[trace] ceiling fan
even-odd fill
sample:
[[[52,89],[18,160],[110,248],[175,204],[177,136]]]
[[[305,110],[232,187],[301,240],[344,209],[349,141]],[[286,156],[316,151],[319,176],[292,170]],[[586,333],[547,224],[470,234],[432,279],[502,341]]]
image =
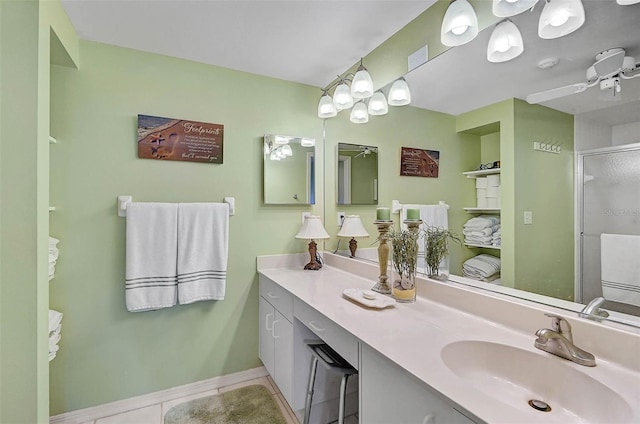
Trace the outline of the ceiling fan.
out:
[[[356,158],[357,158],[361,156],[366,157],[370,154],[375,153],[377,149],[369,147],[370,146],[364,146],[358,154],[353,157]]]
[[[602,91],[610,91],[614,97],[621,92],[621,88],[620,83],[621,79],[631,79],[640,76],[640,64],[636,62],[634,57],[628,56],[623,48],[611,48],[598,53],[595,57],[595,63],[586,70],[586,82],[581,82],[528,95],[525,100],[531,104],[536,104],[582,92],[591,87],[598,85]]]

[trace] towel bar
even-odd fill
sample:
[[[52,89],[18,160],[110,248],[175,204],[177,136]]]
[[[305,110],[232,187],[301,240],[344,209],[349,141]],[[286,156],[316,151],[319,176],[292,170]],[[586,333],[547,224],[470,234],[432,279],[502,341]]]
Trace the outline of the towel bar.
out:
[[[394,214],[399,214],[402,208],[402,205],[399,200],[392,200],[392,205],[391,212]],[[444,201],[443,202],[442,200],[438,202],[439,205],[443,205],[447,207],[447,209],[449,209],[449,205]]]
[[[120,195],[118,198],[118,217],[126,217],[126,212],[128,204],[132,202],[132,196],[124,195]],[[229,215],[232,216],[235,214],[235,197],[224,197],[223,202],[229,204]]]

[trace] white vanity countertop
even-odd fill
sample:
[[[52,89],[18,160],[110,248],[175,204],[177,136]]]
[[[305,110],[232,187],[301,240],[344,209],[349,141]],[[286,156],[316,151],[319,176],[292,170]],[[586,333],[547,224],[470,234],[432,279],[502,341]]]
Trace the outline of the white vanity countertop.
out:
[[[535,338],[534,331],[526,333],[426,298],[423,293],[429,289],[424,284],[440,284],[435,282],[422,283],[418,287],[418,300],[414,303],[398,303],[386,309],[369,309],[342,296],[343,291],[350,288],[371,289],[376,279],[362,277],[327,265],[318,271],[303,270],[302,266],[269,268],[269,266],[281,266],[285,262],[262,261],[258,259],[258,272],[270,279],[333,321],[361,341],[452,401],[458,409],[489,423],[522,423],[526,422],[567,423],[567,416],[536,411],[526,404],[529,399],[522,399],[522,405],[514,405],[510,402],[500,402],[490,395],[491,387],[486,387],[485,392],[465,383],[448,368],[441,356],[441,351],[447,344],[458,341],[477,340],[504,344],[531,352],[535,354],[552,356],[533,347]],[[634,408],[631,422],[640,422],[640,374],[630,368],[621,366],[596,355],[597,367],[585,367],[560,358],[554,358],[604,384],[612,389]],[[640,362],[640,338],[631,335],[632,339],[627,348],[635,351]],[[575,396],[580,396],[580,387],[570,387],[562,390],[576,391]],[[588,349],[582,345],[579,336],[574,333],[574,339],[577,346]],[[542,321],[550,325],[550,320],[541,313]],[[602,404],[603,411],[610,407]]]

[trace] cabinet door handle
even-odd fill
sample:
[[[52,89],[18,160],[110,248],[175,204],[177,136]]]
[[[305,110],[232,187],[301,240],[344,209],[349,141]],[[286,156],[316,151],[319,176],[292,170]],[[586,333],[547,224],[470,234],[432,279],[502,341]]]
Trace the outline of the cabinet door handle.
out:
[[[269,324],[269,320],[270,316],[272,319],[273,321],[274,316],[274,314],[272,313],[267,313],[265,319],[265,327],[267,331],[269,331],[273,332],[273,322],[272,320],[271,328]]]
[[[422,424],[435,424],[435,417],[433,414],[429,414],[425,416],[422,422]]]
[[[275,339],[279,338],[281,336],[276,336],[275,333],[276,324],[280,321],[279,320],[275,320],[273,321],[272,330],[272,337]]]
[[[272,294],[274,293],[268,292],[267,291],[267,296],[272,299],[277,299],[278,297],[279,296]]]
[[[310,321],[309,320],[308,325],[312,330],[319,332],[324,332],[325,330],[324,328],[318,327],[314,324],[316,322],[314,321]]]

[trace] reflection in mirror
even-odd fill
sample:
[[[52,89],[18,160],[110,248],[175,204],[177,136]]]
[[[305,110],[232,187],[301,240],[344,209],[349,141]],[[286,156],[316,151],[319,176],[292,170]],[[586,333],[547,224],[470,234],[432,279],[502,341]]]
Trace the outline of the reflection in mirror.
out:
[[[337,168],[337,204],[342,205],[376,205],[378,201],[378,148],[371,146],[339,143],[338,146],[336,170]]]
[[[616,303],[603,289],[604,276],[599,269],[608,253],[602,251],[601,233],[640,236],[638,182],[620,172],[622,162],[614,161],[610,173],[593,179],[595,172],[588,161],[596,157],[617,157],[622,146],[637,151],[640,147],[640,77],[621,80],[622,96],[607,100],[608,91],[597,84],[580,93],[554,98],[537,106],[523,101],[530,94],[586,82],[586,71],[596,60],[596,54],[616,46],[624,48],[627,56],[640,60],[640,5],[622,6],[613,2],[583,1],[587,19],[585,25],[574,33],[556,40],[540,40],[536,34],[540,8],[511,18],[523,34],[525,52],[514,60],[500,64],[488,63],[486,56],[487,43],[493,27],[481,32],[473,42],[449,50],[406,75],[412,94],[412,109],[442,112],[429,126],[442,137],[453,131],[459,139],[439,149],[443,158],[461,157],[442,169],[454,169],[459,178],[443,175],[438,178],[450,188],[450,195],[424,196],[417,200],[433,203],[443,199],[450,205],[450,228],[462,231],[462,224],[474,215],[461,216],[462,209],[476,202],[475,184],[461,173],[477,169],[480,164],[498,160],[501,164],[501,195],[502,247],[500,253],[483,248],[465,247],[457,258],[451,257],[452,273],[460,275],[463,262],[476,254],[500,255],[503,263],[502,286],[451,275],[451,280],[576,311],[603,294],[607,301],[600,307],[609,310],[611,320],[638,325],[640,320],[632,315],[640,315],[631,295],[616,295]],[[404,188],[409,182],[387,168],[398,164],[386,160],[379,172],[386,177],[379,194],[382,206],[394,197],[403,202],[414,202]],[[611,187],[593,195],[588,191],[610,180],[614,176],[622,178],[618,187],[630,187],[621,194],[609,195]],[[420,126],[396,122],[397,116],[386,116],[386,126],[417,131]],[[640,276],[637,272],[621,283],[640,291]],[[598,227],[608,218],[617,225],[629,221],[635,224],[623,229]],[[535,66],[547,58],[557,58],[557,66],[547,69]],[[631,163],[632,153],[624,151],[624,166],[640,169],[640,162]],[[455,128],[451,131],[445,123],[446,117],[455,119]],[[346,138],[344,133],[331,133],[333,139]],[[598,219],[597,225],[585,229],[593,217]],[[384,149],[384,140],[371,139]],[[491,154],[484,148],[498,145]],[[453,150],[456,145],[465,145],[459,152]],[[585,157],[583,166],[578,163],[581,154]],[[431,116],[415,113],[416,119]]]
[[[315,204],[315,140],[302,137],[266,134],[264,138],[263,148],[264,156],[263,164],[264,170],[264,204]]]

